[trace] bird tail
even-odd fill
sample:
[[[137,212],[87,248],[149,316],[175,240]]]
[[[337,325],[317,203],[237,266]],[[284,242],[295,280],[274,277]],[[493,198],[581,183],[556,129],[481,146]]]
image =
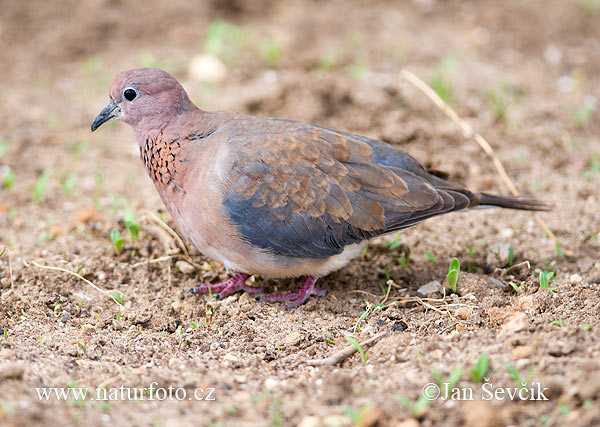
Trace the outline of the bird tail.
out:
[[[476,197],[472,200],[471,207],[478,207],[482,208],[487,207],[498,207],[521,210],[542,211],[548,211],[552,210],[552,206],[546,203],[533,199],[526,198],[521,196],[505,196],[493,195],[485,193],[475,193]]]

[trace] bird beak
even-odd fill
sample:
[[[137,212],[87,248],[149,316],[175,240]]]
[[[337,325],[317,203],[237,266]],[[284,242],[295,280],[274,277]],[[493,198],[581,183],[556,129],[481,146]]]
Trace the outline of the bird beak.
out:
[[[117,104],[109,103],[98,115],[94,120],[91,125],[91,131],[93,132],[103,124],[108,121],[115,117],[114,111],[117,107]]]

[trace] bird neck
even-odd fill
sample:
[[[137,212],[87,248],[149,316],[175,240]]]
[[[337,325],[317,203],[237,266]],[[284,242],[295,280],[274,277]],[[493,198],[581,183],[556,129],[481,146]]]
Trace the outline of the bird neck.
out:
[[[198,137],[198,132],[202,130],[206,115],[204,111],[195,108],[172,116],[171,120],[165,121],[161,124],[150,128],[146,126],[138,126],[134,127],[140,150],[140,156],[149,175],[157,187],[170,188],[178,188],[180,183],[183,179],[186,169],[183,163],[195,146],[194,142]]]

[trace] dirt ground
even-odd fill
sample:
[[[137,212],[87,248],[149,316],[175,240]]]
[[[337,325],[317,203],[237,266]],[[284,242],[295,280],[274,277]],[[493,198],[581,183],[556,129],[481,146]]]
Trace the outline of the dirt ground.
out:
[[[38,2],[0,1],[0,253],[0,339],[0,426],[100,425],[165,426],[202,425],[403,426],[600,425],[600,149],[597,101],[600,97],[600,2],[594,0],[466,1],[462,0],[366,1],[147,1],[143,3],[113,0]],[[185,291],[199,282],[213,282],[229,277],[222,267],[193,250],[189,261],[154,218],[164,208],[142,166],[132,132],[126,124],[112,123],[91,135],[89,125],[108,100],[108,84],[119,71],[144,65],[158,66],[174,73],[201,108],[230,110],[306,121],[386,140],[405,149],[428,167],[447,172],[451,179],[475,190],[508,193],[489,158],[399,73],[409,68],[443,94],[464,118],[490,141],[519,190],[555,205],[554,211],[540,214],[562,244],[559,249],[528,212],[480,210],[434,218],[400,235],[374,240],[358,260],[318,282],[329,293],[291,311],[279,304],[258,303],[250,294],[237,294],[220,301],[208,296],[184,296]],[[364,362],[358,352],[334,366],[310,366],[308,360],[326,358],[350,345],[346,336],[362,342],[384,331],[385,335],[367,350]],[[462,263],[457,295],[445,295],[427,283],[444,280],[453,257]],[[89,388],[88,398],[39,398],[39,387]],[[294,289],[300,280],[264,280],[269,292]],[[450,396],[425,400],[421,392],[449,382]],[[132,241],[124,217],[133,212],[140,236]],[[118,256],[109,235],[117,229],[125,240]],[[519,380],[525,384],[526,399],[508,398]],[[547,290],[540,287],[539,270],[554,272]],[[481,366],[473,373],[477,360],[489,360],[489,370]],[[109,393],[110,399],[98,400],[97,387]],[[126,393],[145,387],[135,400]],[[89,283],[117,297],[115,301]],[[81,275],[44,268],[58,267]],[[169,386],[180,394],[166,396]]]

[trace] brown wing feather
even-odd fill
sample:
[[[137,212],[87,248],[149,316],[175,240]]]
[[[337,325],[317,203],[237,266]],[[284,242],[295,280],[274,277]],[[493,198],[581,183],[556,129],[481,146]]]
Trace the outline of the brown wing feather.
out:
[[[366,141],[330,130],[303,124],[273,120],[271,130],[258,129],[253,136],[233,140],[234,162],[228,179],[232,183],[226,195],[224,205],[233,223],[238,226],[243,237],[251,243],[272,252],[293,256],[325,257],[341,252],[345,246],[377,235],[404,228],[431,216],[454,209],[456,205],[451,194],[438,192],[431,183],[411,171],[379,164],[375,161],[373,149]]]

